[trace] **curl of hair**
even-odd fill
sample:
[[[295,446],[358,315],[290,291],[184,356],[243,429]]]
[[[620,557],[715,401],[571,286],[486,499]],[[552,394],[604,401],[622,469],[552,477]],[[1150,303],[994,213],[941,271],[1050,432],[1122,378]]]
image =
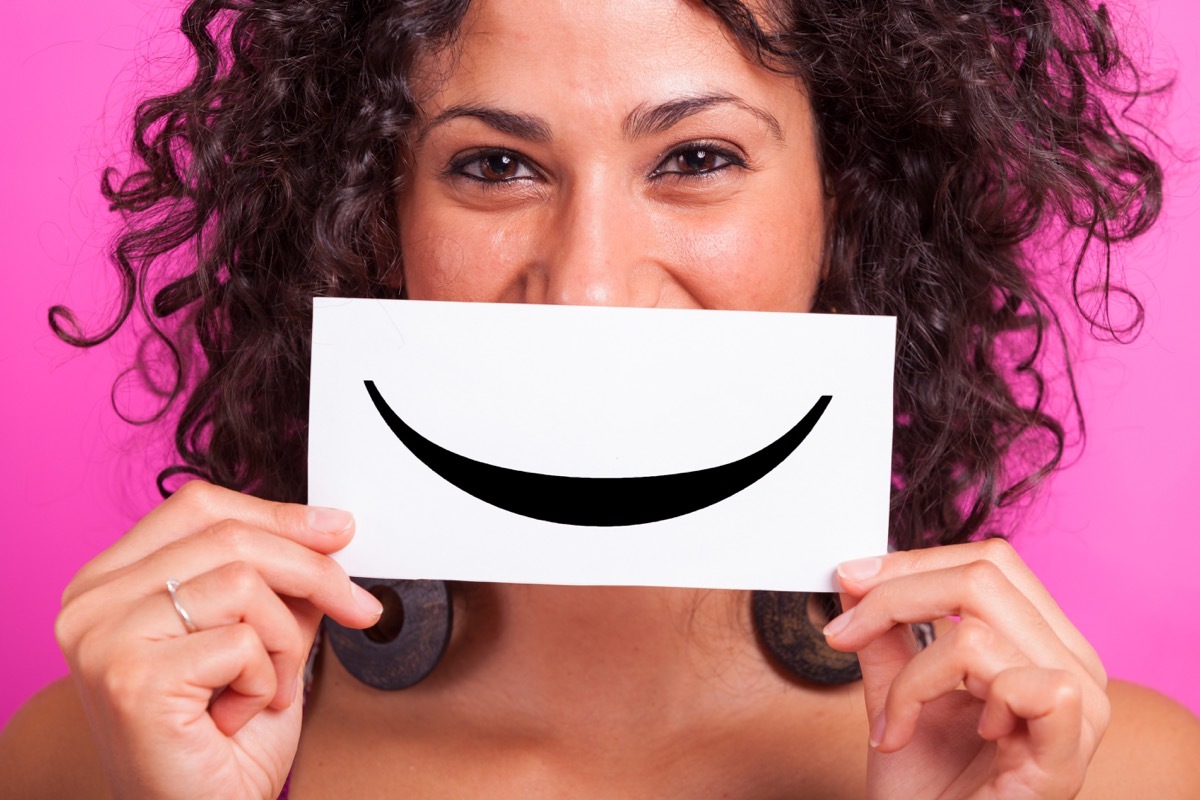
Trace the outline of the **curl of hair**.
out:
[[[818,308],[898,317],[891,540],[900,548],[960,542],[984,534],[994,513],[1023,495],[1059,464],[1064,452],[1065,424],[1048,411],[1041,361],[1047,342],[1062,339],[1060,323],[1041,289],[1027,245],[1038,235],[1079,233],[1071,281],[1077,308],[1095,329],[1119,339],[1136,333],[1142,313],[1120,326],[1109,317],[1109,300],[1122,292],[1110,276],[1109,248],[1146,230],[1160,212],[1162,172],[1120,114],[1146,92],[1104,9],[1080,0],[779,0],[757,17],[737,0],[703,0],[752,59],[803,80],[817,118],[824,180],[832,208]],[[305,498],[309,352],[312,296],[384,297],[400,259],[394,220],[399,161],[416,108],[411,80],[417,57],[452,43],[467,10],[466,0],[192,0],[181,24],[194,52],[195,74],[186,87],[142,102],[134,119],[135,168],[122,177],[108,170],[101,191],[126,222],[112,254],[123,284],[116,319],[98,334],[83,334],[67,308],[51,309],[51,326],[67,343],[90,347],[110,338],[138,308],[173,361],[169,401],[182,401],[174,440],[181,462],[162,470],[159,484],[182,472],[267,498],[301,502]],[[1085,265],[1100,262],[1098,280],[1084,280]],[[166,268],[168,261],[187,264],[181,275]]]

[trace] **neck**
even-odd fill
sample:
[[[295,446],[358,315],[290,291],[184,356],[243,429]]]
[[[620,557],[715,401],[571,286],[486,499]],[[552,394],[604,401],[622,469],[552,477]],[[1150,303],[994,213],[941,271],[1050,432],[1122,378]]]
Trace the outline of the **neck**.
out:
[[[550,734],[555,730],[581,731],[601,729],[644,732],[651,727],[667,731],[710,704],[743,702],[748,681],[771,682],[753,635],[748,598],[744,592],[636,587],[579,587],[528,585],[457,584],[455,634],[445,660],[447,685],[457,684],[475,696],[494,698],[493,712],[509,726],[517,717]]]

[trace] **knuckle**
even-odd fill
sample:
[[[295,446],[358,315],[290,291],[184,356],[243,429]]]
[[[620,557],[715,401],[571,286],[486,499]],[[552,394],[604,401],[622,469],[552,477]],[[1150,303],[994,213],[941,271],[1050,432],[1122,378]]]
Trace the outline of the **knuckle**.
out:
[[[317,556],[311,559],[313,577],[318,587],[326,589],[337,587],[349,582],[349,578],[342,567],[334,560],[325,556]]]
[[[888,694],[885,702],[889,708],[895,704],[902,704],[911,693],[915,685],[919,684],[919,668],[913,666],[912,661],[896,674],[888,690]]]
[[[276,692],[277,684],[273,670],[263,667],[247,671],[244,685],[238,689],[249,695],[265,698],[271,697]]]
[[[997,536],[983,540],[980,544],[981,558],[999,565],[1010,564],[1016,557],[1016,552],[1008,540]]]
[[[256,671],[248,674],[245,680],[245,684],[239,687],[243,693],[253,697],[257,697],[268,698],[273,695],[276,687],[275,682],[269,673],[261,671]]]
[[[132,657],[123,657],[112,660],[104,671],[99,682],[104,695],[110,705],[115,708],[134,709],[140,706],[154,676],[147,671],[147,659]]]
[[[237,519],[226,518],[218,521],[209,528],[207,534],[214,544],[227,554],[231,560],[243,559],[248,550],[250,536],[246,525]]]
[[[270,515],[276,530],[285,533],[302,533],[308,529],[307,516],[307,510],[303,506],[286,503],[272,503],[270,507]]]
[[[921,705],[920,701],[917,697],[917,689],[919,682],[908,670],[904,670],[897,677],[889,689],[885,702],[886,715],[889,722],[894,723],[907,719],[915,709],[919,712]]]
[[[60,599],[60,607],[64,609],[81,593],[85,584],[88,568],[85,564],[63,590]]]
[[[223,588],[233,596],[242,599],[250,598],[258,591],[263,583],[263,579],[257,569],[250,563],[244,560],[237,560],[225,564],[222,568],[222,580]]]
[[[1004,580],[1004,574],[992,560],[981,559],[968,563],[963,567],[967,586],[979,589],[988,590],[994,588]]]
[[[77,606],[73,603],[69,603],[60,610],[55,619],[54,628],[54,635],[59,648],[65,652],[72,650],[78,641],[79,631]]]
[[[1083,692],[1081,683],[1076,675],[1068,671],[1060,670],[1054,672],[1052,679],[1052,688],[1055,704],[1061,707],[1078,707],[1082,705],[1082,698]]]
[[[974,659],[990,652],[994,644],[994,637],[990,626],[974,618],[964,618],[954,630],[954,645],[956,650],[967,659]]]
[[[312,559],[313,568],[315,576],[321,583],[332,583],[336,581],[348,580],[342,567],[331,558],[323,556],[319,556]]]
[[[252,656],[256,656],[261,653],[265,653],[265,649],[259,636],[252,626],[246,623],[238,623],[228,627],[226,634],[229,638],[230,647],[237,652]]]
[[[78,647],[80,642],[93,627],[90,620],[95,615],[88,612],[93,603],[89,603],[87,599],[91,590],[83,590],[65,601],[55,619],[54,632],[57,644],[66,653]]]
[[[208,482],[198,479],[194,479],[186,482],[173,492],[167,502],[177,505],[182,505],[188,508],[202,508],[208,506],[213,492],[214,487]]]

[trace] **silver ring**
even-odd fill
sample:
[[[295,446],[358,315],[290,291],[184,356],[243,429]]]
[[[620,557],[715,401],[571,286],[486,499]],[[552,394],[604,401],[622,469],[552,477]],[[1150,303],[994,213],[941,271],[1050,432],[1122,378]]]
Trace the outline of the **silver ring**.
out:
[[[188,613],[178,600],[176,592],[181,583],[177,580],[172,578],[166,581],[166,587],[171,601],[174,606],[175,610],[183,623],[188,633],[196,633],[199,629]]]

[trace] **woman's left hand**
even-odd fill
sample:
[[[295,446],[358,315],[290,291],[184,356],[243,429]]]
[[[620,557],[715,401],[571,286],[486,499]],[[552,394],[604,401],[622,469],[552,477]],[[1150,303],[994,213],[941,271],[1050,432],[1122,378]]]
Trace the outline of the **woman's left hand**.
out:
[[[1081,788],[1088,765],[1107,726],[1110,714],[1105,672],[1095,652],[1007,542],[996,540],[899,553],[844,564],[839,568],[844,612],[825,629],[829,643],[837,649],[859,653],[872,743],[868,769],[869,798],[1006,800],[1074,798]],[[927,649],[918,652],[908,624],[956,617]]]

